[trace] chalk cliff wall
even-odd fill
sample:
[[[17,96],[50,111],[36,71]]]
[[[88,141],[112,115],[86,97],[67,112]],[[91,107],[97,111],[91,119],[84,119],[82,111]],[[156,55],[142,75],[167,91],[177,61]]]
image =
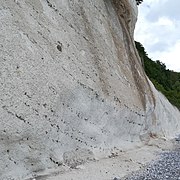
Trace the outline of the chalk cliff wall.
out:
[[[24,179],[50,169],[60,168],[64,165],[72,167],[97,157],[104,156],[121,149],[126,149],[145,144],[151,137],[162,137],[169,138],[175,136],[180,130],[180,112],[170,104],[163,95],[157,92],[144,73],[141,62],[134,45],[133,33],[137,17],[137,8],[135,0],[99,0],[95,1],[85,0],[0,0],[0,120],[0,179]]]

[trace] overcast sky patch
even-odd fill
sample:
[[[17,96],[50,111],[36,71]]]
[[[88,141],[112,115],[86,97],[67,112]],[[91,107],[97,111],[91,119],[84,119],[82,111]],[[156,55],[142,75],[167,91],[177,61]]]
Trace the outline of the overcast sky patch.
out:
[[[135,39],[141,43],[142,43],[150,57],[154,60],[159,60],[165,63],[169,69],[180,72],[180,62],[179,58],[180,46],[180,16],[179,14],[180,0],[145,0],[139,7],[139,15],[138,20],[135,31]]]

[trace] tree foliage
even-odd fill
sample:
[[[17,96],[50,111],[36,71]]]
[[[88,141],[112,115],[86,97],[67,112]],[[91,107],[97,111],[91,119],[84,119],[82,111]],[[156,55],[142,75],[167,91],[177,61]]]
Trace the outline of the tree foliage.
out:
[[[153,83],[156,88],[157,89],[163,93],[173,105],[175,105],[180,111],[180,74],[179,72],[175,72],[168,69],[167,69],[165,64],[158,60],[156,61],[151,60],[148,56],[144,48],[141,43],[137,42],[135,42],[136,46],[137,49],[142,61],[145,71],[147,75]]]
[[[141,4],[143,1],[144,0],[136,0],[137,5]]]

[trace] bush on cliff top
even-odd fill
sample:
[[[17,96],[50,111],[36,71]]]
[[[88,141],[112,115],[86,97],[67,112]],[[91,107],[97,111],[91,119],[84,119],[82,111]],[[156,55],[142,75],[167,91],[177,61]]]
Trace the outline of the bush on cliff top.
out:
[[[143,1],[144,0],[136,0],[137,5],[141,4]]]

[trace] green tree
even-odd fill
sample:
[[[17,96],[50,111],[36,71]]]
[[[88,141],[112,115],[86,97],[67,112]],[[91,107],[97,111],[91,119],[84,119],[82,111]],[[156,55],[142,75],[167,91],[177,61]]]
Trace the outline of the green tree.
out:
[[[137,42],[135,42],[135,44],[142,62],[144,69],[147,75],[152,82],[156,88],[158,90],[162,92],[168,99],[173,105],[177,106],[178,109],[180,109],[180,73],[172,71],[166,68],[166,65],[159,60],[154,61],[149,58],[148,55],[145,50],[141,43]]]

